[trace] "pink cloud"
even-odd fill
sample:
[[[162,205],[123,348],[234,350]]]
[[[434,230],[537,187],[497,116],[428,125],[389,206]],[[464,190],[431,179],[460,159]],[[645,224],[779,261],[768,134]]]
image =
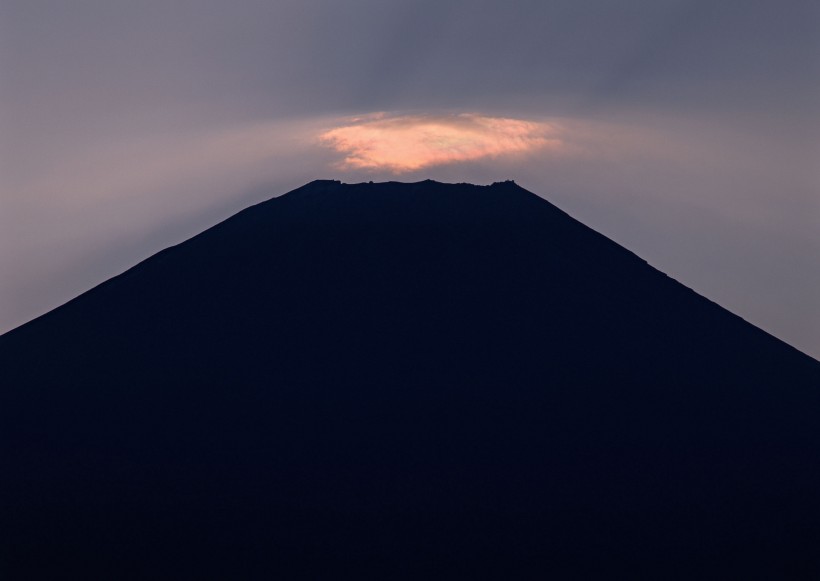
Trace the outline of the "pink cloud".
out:
[[[324,132],[320,136],[320,143],[346,155],[337,166],[342,169],[365,169],[386,170],[398,174],[433,166],[527,153],[544,148],[558,148],[561,143],[556,128],[550,124],[509,118],[483,116],[475,114],[443,115],[417,115],[391,116],[381,113],[348,120],[347,124]]]

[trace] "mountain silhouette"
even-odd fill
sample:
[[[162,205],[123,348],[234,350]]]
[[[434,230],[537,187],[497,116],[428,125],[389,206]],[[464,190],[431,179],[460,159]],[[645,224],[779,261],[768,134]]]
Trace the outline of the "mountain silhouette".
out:
[[[796,578],[818,569],[820,528],[820,364],[649,266],[645,261],[510,181],[486,186],[432,182],[359,184],[317,181],[247,209],[179,245],[167,249],[53,311],[0,337],[0,504],[0,578],[63,579],[631,578]]]

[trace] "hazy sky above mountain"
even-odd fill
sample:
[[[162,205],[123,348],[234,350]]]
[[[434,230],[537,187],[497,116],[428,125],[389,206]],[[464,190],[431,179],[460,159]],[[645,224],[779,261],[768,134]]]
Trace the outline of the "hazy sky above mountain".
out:
[[[820,355],[820,75],[820,3],[810,0],[504,0],[347,0],[225,0],[112,2],[108,0],[5,0],[0,6],[0,332],[50,309],[168,245],[184,239],[245,206],[321,177],[349,181],[394,179],[490,182],[512,178],[628,248],[685,284],[816,357]],[[402,165],[394,155],[398,143],[424,163]]]

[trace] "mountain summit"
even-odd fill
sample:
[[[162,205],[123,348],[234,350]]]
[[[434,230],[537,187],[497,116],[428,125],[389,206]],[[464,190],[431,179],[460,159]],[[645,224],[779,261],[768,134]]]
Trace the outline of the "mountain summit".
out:
[[[10,578],[202,579],[477,578],[700,578],[795,577],[816,566],[820,532],[820,364],[666,276],[633,254],[511,182],[480,186],[431,182],[360,184],[318,181],[253,207],[147,260],[46,315],[0,337],[0,492],[0,575]]]

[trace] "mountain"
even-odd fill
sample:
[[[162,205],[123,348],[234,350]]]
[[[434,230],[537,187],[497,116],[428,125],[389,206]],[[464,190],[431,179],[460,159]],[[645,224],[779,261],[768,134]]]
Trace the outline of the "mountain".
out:
[[[502,578],[795,578],[816,570],[820,559],[820,364],[659,272],[633,254],[511,181],[485,186],[431,182],[362,184],[318,181],[253,207],[143,262],[40,318],[0,337],[0,504],[0,576],[7,579]]]

